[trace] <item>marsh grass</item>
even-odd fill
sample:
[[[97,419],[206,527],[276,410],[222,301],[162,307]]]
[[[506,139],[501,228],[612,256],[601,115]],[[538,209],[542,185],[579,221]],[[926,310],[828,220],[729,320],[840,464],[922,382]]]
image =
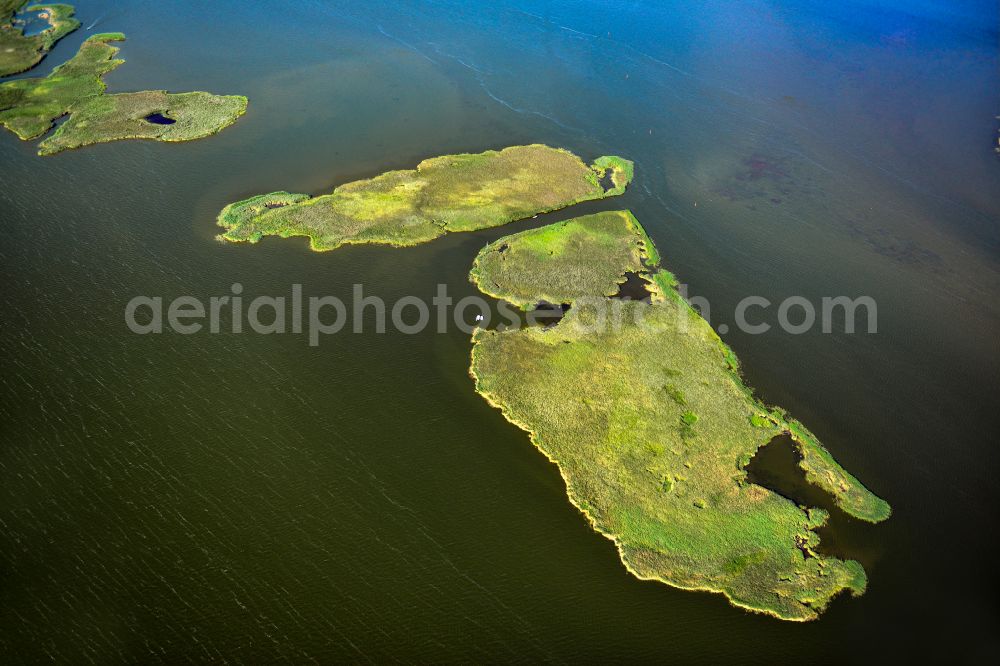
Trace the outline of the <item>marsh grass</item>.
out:
[[[625,211],[603,212],[508,236],[489,245],[480,252],[474,262],[470,277],[481,291],[526,309],[539,300],[557,303],[570,303],[585,297],[614,295],[626,278],[625,272],[637,273],[646,270],[645,263],[648,252],[637,222],[631,214]]]
[[[119,49],[111,43],[124,40],[122,33],[103,33],[87,38],[73,58],[58,67],[48,77],[17,80],[0,84],[0,123],[24,140],[35,139],[49,131],[57,118],[69,114],[69,118],[52,135],[39,144],[39,155],[47,155],[96,143],[125,139],[154,139],[164,141],[186,141],[211,135],[230,125],[246,111],[247,99],[241,96],[222,96],[201,92],[173,94],[162,91],[147,91],[106,95],[102,76],[125,62],[114,57]],[[148,122],[145,117],[158,112],[177,120],[174,124],[164,125]]]
[[[349,243],[380,243],[403,247],[423,243],[449,232],[470,231],[497,226],[585,201],[621,194],[631,178],[632,163],[618,157],[603,157],[589,167],[571,152],[542,145],[527,145],[475,154],[448,155],[424,160],[414,169],[387,172],[376,177],[340,185],[330,194],[315,197],[279,192],[252,197],[226,206],[217,218],[222,229],[221,240],[255,242],[265,236],[307,236],[313,250],[331,250]],[[596,174],[611,167],[615,188],[606,193],[599,183]],[[268,203],[283,204],[268,208]]]
[[[68,120],[59,127],[53,135],[40,144],[40,154],[46,155],[91,144],[126,139],[153,139],[167,142],[188,141],[212,135],[235,122],[246,111],[247,99],[241,96],[221,96],[199,91],[186,93],[170,93],[161,90],[96,96],[74,108]],[[148,121],[145,117],[159,113],[176,121],[171,124],[159,124]]]
[[[0,77],[7,76],[26,71],[39,63],[58,40],[77,29],[81,25],[74,17],[74,7],[64,4],[34,4],[27,7],[28,10],[47,10],[48,16],[49,28],[35,35],[25,36],[20,28],[12,24],[15,13],[28,3],[23,0],[0,0]]]
[[[571,499],[597,530],[616,542],[626,567],[640,578],[657,580],[682,588],[721,592],[739,606],[789,620],[813,620],[841,590],[860,595],[867,585],[860,563],[816,554],[817,528],[827,520],[825,511],[800,507],[774,492],[747,482],[745,466],[757,450],[783,431],[791,435],[802,450],[807,479],[833,492],[838,503],[850,515],[875,522],[888,516],[888,506],[842,469],[803,425],[761,404],[739,378],[737,359],[712,330],[673,289],[675,277],[658,267],[659,258],[640,225],[627,213],[593,215],[509,236],[483,248],[469,277],[483,289],[518,304],[556,296],[575,305],[575,299],[606,295],[615,282],[636,266],[639,245],[657,295],[652,303],[624,302],[622,307],[643,312],[623,320],[651,324],[598,329],[582,324],[582,308],[572,307],[556,326],[504,331],[476,330],[470,370],[479,392],[511,421],[529,432],[535,445],[560,467]],[[591,242],[609,255],[585,246]]]

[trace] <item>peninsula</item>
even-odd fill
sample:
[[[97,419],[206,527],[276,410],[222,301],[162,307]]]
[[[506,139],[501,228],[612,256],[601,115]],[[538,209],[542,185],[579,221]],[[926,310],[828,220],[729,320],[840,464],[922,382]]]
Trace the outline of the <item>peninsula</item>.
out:
[[[36,139],[49,131],[57,119],[68,114],[69,118],[50,136],[39,144],[39,155],[47,155],[92,144],[125,139],[152,139],[171,142],[192,140],[215,134],[236,121],[246,111],[247,99],[242,96],[224,96],[201,92],[175,94],[160,90],[112,94],[105,94],[106,86],[101,77],[125,62],[114,58],[119,49],[111,43],[124,40],[122,33],[105,33],[92,36],[85,41],[73,58],[58,67],[48,77],[14,80],[0,84],[0,123],[24,140]]]
[[[480,251],[469,278],[484,292],[527,309],[541,301],[568,305],[566,315],[555,325],[503,331],[478,329],[474,334],[471,371],[478,393],[531,436],[532,442],[559,467],[571,499],[597,531],[614,541],[627,568],[639,578],[657,580],[680,588],[724,593],[734,605],[789,620],[813,620],[842,589],[860,595],[866,588],[866,575],[858,561],[834,559],[817,551],[819,538],[815,531],[828,517],[821,508],[802,508],[774,492],[748,482],[745,468],[756,451],[780,434],[791,435],[801,454],[800,464],[810,482],[828,491],[847,514],[874,523],[888,518],[891,508],[841,467],[805,426],[756,400],[739,376],[736,358],[707,323],[676,293],[674,276],[661,267],[655,247],[631,212],[615,211],[578,218],[501,238]],[[647,282],[649,299],[617,301],[615,322],[597,319],[628,275],[640,271]]]

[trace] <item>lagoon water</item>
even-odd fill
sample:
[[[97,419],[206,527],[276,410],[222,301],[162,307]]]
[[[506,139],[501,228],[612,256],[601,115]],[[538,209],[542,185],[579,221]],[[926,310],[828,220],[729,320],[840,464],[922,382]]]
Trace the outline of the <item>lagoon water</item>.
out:
[[[46,14],[45,10],[19,10],[14,17],[15,26],[20,29],[22,34],[26,36],[34,36],[50,28],[51,24],[41,15]]]
[[[3,662],[120,662],[457,660],[570,662],[622,659],[679,663],[851,663],[900,658],[982,660],[999,647],[996,557],[980,540],[997,522],[1000,163],[995,153],[998,76],[996,4],[992,2],[724,0],[709,3],[504,0],[474,7],[457,1],[347,2],[304,0],[287,9],[268,2],[156,3],[79,0],[76,11],[85,28],[64,39],[31,75],[48,73],[94,31],[124,31],[124,65],[107,77],[111,92],[153,88],[246,94],[249,114],[217,137],[188,144],[116,143],[41,159],[9,133],[0,134],[0,654]],[[475,293],[465,275],[478,248],[514,228],[611,207],[629,207],[645,225],[671,270],[712,305],[712,323],[730,323],[739,299],[870,295],[879,304],[877,334],[725,334],[758,394],[809,424],[850,472],[894,506],[894,517],[882,525],[840,524],[830,546],[863,562],[871,582],[863,598],[838,598],[818,622],[795,625],[734,609],[721,597],[636,580],[567,500],[557,470],[472,389],[465,333],[336,335],[312,349],[303,335],[134,335],[124,326],[123,309],[132,296],[223,295],[238,281],[247,295],[287,295],[295,282],[308,294],[349,296],[355,282],[390,301],[412,294],[429,298],[441,282],[457,297]],[[439,154],[477,151],[532,141],[564,146],[587,159],[612,152],[636,160],[637,178],[625,196],[502,229],[447,237],[414,249],[357,247],[313,254],[300,238],[239,247],[215,242],[214,217],[226,202],[275,189],[312,193]]]

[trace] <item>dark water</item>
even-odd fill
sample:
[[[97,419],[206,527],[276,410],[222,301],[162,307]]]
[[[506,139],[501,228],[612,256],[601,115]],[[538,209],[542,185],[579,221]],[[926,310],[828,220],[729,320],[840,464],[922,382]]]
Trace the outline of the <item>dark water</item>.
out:
[[[118,143],[43,159],[8,133],[0,137],[0,308],[0,653],[4,662],[114,662],[398,660],[756,662],[980,661],[998,649],[997,570],[990,547],[978,543],[996,524],[1000,166],[993,152],[998,104],[996,5],[990,2],[493,2],[303,2],[290,9],[269,2],[77,3],[82,25],[127,32],[123,66],[108,77],[111,91],[159,88],[247,94],[249,115],[217,137],[193,144]],[[878,334],[725,334],[760,394],[809,424],[848,468],[895,507],[891,521],[879,526],[849,526],[830,536],[831,546],[863,562],[871,579],[865,597],[837,599],[819,622],[794,625],[732,609],[720,596],[680,591],[629,577],[612,549],[566,501],[560,477],[519,431],[472,392],[466,334],[341,334],[312,349],[302,335],[132,335],[123,324],[124,304],[136,294],[218,296],[240,281],[246,295],[282,295],[299,282],[307,293],[348,297],[355,282],[391,301],[410,293],[430,298],[441,281],[457,296],[473,294],[465,274],[478,248],[507,231],[458,234],[407,251],[368,247],[313,254],[300,239],[231,247],[214,241],[213,217],[226,202],[275,188],[309,193],[431,156],[536,141],[564,146],[588,158],[614,152],[636,160],[637,181],[620,200],[580,206],[572,215],[626,205],[644,223],[670,269],[712,304],[712,322],[726,323],[741,297],[871,295],[878,303]],[[59,44],[33,75],[50,71],[89,34],[82,29]]]
[[[649,290],[650,282],[638,273],[634,272],[626,272],[625,275],[626,280],[620,286],[617,293],[612,297],[628,300],[633,300],[649,302],[651,298],[652,294]]]
[[[869,545],[880,540],[879,531],[881,527],[853,519],[837,506],[832,495],[808,482],[799,464],[801,457],[797,446],[788,435],[780,435],[758,450],[746,468],[749,481],[778,493],[803,507],[820,507],[829,514],[825,524],[817,530],[821,540],[816,550],[821,554],[842,558],[855,558]]]
[[[160,113],[154,113],[147,115],[144,119],[148,122],[155,124],[166,125],[170,125],[176,123],[176,120],[168,117]]]

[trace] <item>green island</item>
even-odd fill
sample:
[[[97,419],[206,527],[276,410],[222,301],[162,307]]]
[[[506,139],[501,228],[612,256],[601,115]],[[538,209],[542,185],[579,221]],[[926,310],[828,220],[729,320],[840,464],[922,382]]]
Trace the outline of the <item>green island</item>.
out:
[[[531,436],[532,443],[560,468],[570,498],[597,531],[614,541],[628,570],[636,576],[682,588],[723,593],[734,605],[788,620],[813,620],[841,590],[861,595],[868,582],[861,564],[820,553],[817,530],[829,517],[821,507],[801,507],[777,493],[748,481],[746,468],[757,450],[783,434],[794,440],[806,480],[826,491],[848,515],[871,523],[887,519],[891,508],[839,465],[811,432],[780,409],[763,405],[742,381],[736,356],[677,291],[675,277],[661,266],[658,251],[637,220],[625,210],[581,217],[506,236],[486,246],[476,258],[469,277],[484,293],[528,311],[545,303],[562,305],[567,312],[555,325],[474,332],[471,371],[478,393]],[[605,156],[588,166],[572,153],[540,144],[427,159],[414,170],[395,171],[339,186],[330,194],[315,197],[276,191],[225,206],[218,217],[222,240],[255,243],[265,236],[306,236],[315,251],[329,250],[351,243],[378,243],[409,247],[448,233],[493,227],[579,202],[622,194],[634,175],[631,161]],[[645,299],[621,298],[625,284],[634,279],[644,284]],[[615,323],[597,317],[608,304]]]
[[[105,94],[106,86],[102,77],[125,61],[113,58],[120,50],[111,43],[124,40],[122,33],[104,33],[92,36],[83,43],[75,56],[58,67],[47,77],[16,80],[0,84],[0,123],[23,140],[35,139],[49,131],[58,118],[69,115],[53,134],[39,144],[39,155],[47,155],[92,144],[125,139],[152,139],[171,142],[192,140],[215,134],[236,121],[246,111],[247,99],[242,96],[222,96],[204,92],[174,93],[159,90],[112,94]]]
[[[758,449],[783,432],[795,441],[807,480],[829,492],[847,514],[874,523],[888,518],[891,508],[841,467],[805,426],[758,401],[740,379],[736,358],[708,324],[677,294],[675,277],[660,266],[657,251],[637,220],[626,210],[587,216],[508,236],[482,249],[469,277],[484,292],[527,309],[542,300],[570,306],[558,324],[500,331],[476,329],[470,371],[479,393],[511,422],[529,432],[533,443],[559,468],[571,499],[597,531],[614,541],[628,570],[641,579],[656,580],[681,588],[723,593],[734,605],[789,620],[813,620],[842,589],[859,595],[866,589],[866,574],[858,561],[837,559],[818,552],[819,537],[815,531],[829,516],[822,508],[801,508],[781,495],[747,481],[745,467]],[[649,282],[647,300],[610,300],[630,272],[642,272]],[[611,302],[622,316],[601,321],[596,314]]]
[[[41,11],[41,17],[49,23],[50,27],[35,35],[25,36],[22,29],[14,24],[15,13],[27,4],[26,0],[0,0],[0,77],[11,75],[26,71],[39,63],[58,40],[77,29],[81,24],[73,17],[74,9],[71,5],[61,4],[38,4],[27,7],[28,11]]]
[[[391,171],[372,178],[340,185],[332,193],[314,197],[282,192],[259,195],[225,206],[216,222],[226,231],[219,236],[222,240],[256,242],[265,236],[307,236],[313,250],[331,250],[345,244],[378,243],[404,247],[426,242],[447,233],[489,228],[582,202],[622,194],[632,177],[633,163],[618,157],[604,156],[587,165],[570,151],[540,145],[526,145],[475,154],[446,155],[425,160],[414,169]]]

